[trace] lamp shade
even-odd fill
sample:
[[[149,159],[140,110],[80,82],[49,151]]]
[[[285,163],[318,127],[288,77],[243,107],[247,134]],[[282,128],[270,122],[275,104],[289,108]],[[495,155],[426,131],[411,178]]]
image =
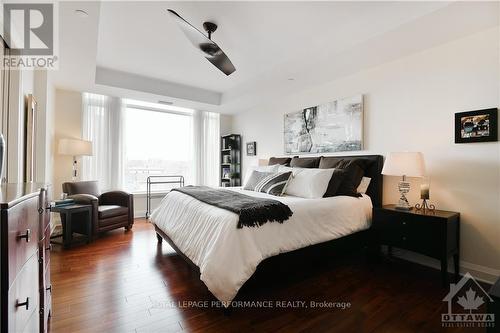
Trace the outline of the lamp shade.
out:
[[[387,157],[382,170],[382,175],[398,176],[419,177],[423,177],[425,174],[425,166],[424,161],[423,154],[419,152],[391,152]]]
[[[62,155],[81,156],[83,155],[88,156],[92,156],[92,142],[78,139],[71,139],[65,138],[59,140],[58,153]]]

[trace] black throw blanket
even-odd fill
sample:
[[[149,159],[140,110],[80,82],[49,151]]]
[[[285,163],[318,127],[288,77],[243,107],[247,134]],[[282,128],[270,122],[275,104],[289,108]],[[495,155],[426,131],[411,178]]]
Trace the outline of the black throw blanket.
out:
[[[216,189],[204,186],[185,186],[187,187],[176,188],[172,190],[183,193],[205,203],[236,213],[239,217],[237,228],[261,226],[267,222],[275,222],[282,223],[290,217],[293,213],[288,206],[276,200],[269,199],[257,198],[232,191],[221,189]]]

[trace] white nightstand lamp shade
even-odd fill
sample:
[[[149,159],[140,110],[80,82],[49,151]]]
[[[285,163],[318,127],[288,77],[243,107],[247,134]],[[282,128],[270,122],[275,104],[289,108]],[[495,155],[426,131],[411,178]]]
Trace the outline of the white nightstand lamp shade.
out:
[[[401,176],[402,180],[398,184],[398,188],[400,193],[400,197],[396,208],[406,210],[410,210],[411,208],[405,195],[410,191],[410,183],[406,181],[406,177],[423,177],[425,174],[425,166],[423,154],[419,152],[392,152],[387,157],[382,170],[382,175],[393,176]]]
[[[76,156],[92,156],[92,142],[78,139],[73,139],[65,138],[59,140],[58,151],[59,155],[68,155],[73,156],[73,171],[72,176],[73,182],[77,177],[77,163]]]

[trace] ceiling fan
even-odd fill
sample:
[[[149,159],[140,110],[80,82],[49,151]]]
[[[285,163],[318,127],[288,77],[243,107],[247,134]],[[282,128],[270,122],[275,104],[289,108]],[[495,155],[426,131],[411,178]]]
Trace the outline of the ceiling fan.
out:
[[[217,44],[211,40],[212,33],[216,31],[217,25],[212,22],[204,22],[203,26],[208,35],[208,37],[185,20],[178,14],[174,10],[168,9],[169,14],[175,19],[175,21],[194,46],[203,52],[206,59],[225,74],[229,75],[236,70],[234,66],[230,60]]]

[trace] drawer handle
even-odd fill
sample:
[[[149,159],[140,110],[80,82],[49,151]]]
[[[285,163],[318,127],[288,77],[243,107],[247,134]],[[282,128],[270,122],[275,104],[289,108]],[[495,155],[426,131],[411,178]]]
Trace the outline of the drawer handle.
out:
[[[31,231],[30,229],[26,229],[26,230],[25,234],[23,234],[18,236],[19,239],[23,239],[24,238],[28,243],[31,239]]]
[[[402,238],[403,241],[406,241],[407,238],[404,236]]]
[[[402,224],[405,225],[407,224],[406,221],[403,221]]]
[[[51,292],[52,291],[52,287],[50,284],[50,286],[46,288],[46,292],[47,291]]]
[[[25,306],[25,309],[28,310],[29,308],[29,297],[27,297],[25,302],[20,303],[18,300],[16,303],[16,307],[20,307]]]

